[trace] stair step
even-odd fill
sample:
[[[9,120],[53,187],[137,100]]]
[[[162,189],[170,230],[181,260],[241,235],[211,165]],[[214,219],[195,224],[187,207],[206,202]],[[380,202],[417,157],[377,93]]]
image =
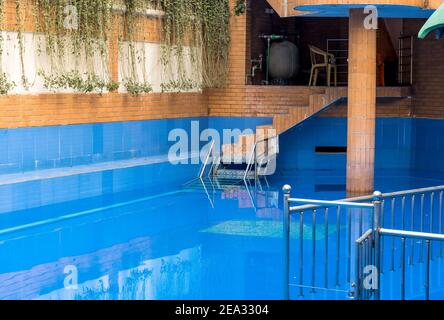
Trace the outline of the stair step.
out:
[[[207,189],[208,191],[213,190],[218,190],[218,191],[233,187],[238,186],[243,184],[242,180],[235,178],[237,179],[225,178],[222,177],[218,178],[206,178],[202,180],[198,179],[193,180],[186,183],[182,186],[182,189],[193,190],[203,190]]]
[[[245,170],[235,170],[225,169],[221,169],[217,171],[217,177],[232,178],[243,179],[243,178],[245,174]],[[254,172],[250,172],[248,175],[249,178],[254,177]]]

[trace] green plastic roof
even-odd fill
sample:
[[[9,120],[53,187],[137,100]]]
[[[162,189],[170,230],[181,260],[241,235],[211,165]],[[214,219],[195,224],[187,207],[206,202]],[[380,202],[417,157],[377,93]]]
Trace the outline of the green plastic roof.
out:
[[[441,5],[431,16],[426,22],[419,32],[418,37],[422,39],[424,39],[427,35],[433,31],[436,31],[436,36],[438,40],[441,36],[444,30],[444,4],[441,4]]]

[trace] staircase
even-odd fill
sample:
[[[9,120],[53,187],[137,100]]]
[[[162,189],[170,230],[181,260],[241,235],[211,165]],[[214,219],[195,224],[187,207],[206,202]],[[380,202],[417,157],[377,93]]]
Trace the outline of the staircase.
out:
[[[238,139],[235,143],[222,145],[221,156],[212,166],[210,171],[212,176],[233,179],[255,179],[255,181],[262,176],[270,175],[274,173],[274,169],[275,160],[279,151],[279,135],[308,119],[324,111],[333,106],[338,104],[348,96],[347,87],[316,87],[316,89],[300,94],[302,99],[297,100],[302,102],[306,101],[307,105],[301,104],[302,105],[287,106],[280,108],[278,113],[274,114],[272,124],[257,126],[256,133],[240,135]],[[376,92],[378,99],[405,99],[411,97],[411,87],[378,87]]]
[[[212,172],[215,176],[224,178],[237,179],[243,178],[250,179],[273,174],[275,168],[272,166],[275,162],[279,149],[278,139],[279,135],[332,105],[341,96],[346,95],[346,88],[325,88],[317,92],[309,94],[308,101],[308,105],[301,105],[290,106],[286,112],[274,115],[272,124],[257,126],[255,134],[248,134],[240,135],[238,139],[235,143],[222,145],[221,159],[215,164],[213,164]]]

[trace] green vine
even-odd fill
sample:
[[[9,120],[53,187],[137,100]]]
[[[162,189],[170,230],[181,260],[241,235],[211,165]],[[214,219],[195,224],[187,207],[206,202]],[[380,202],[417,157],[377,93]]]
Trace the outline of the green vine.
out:
[[[119,36],[119,45],[120,55],[124,57],[123,47],[125,40],[127,43],[127,49],[126,53],[127,65],[127,70],[122,70],[123,78],[123,85],[128,93],[136,96],[143,93],[149,93],[153,91],[152,86],[146,78],[147,74],[145,66],[146,64],[146,50],[144,45],[146,41],[144,33],[142,31],[142,38],[138,42],[142,44],[142,48],[137,49],[136,44],[135,34],[137,30],[144,30],[142,25],[140,25],[140,18],[146,10],[156,7],[156,4],[154,0],[125,0],[124,3],[125,9],[123,18],[124,24],[123,32]],[[138,66],[141,66],[141,78],[138,73]]]
[[[143,93],[149,93],[153,91],[151,84],[147,82],[140,82],[129,79],[124,82],[124,85],[128,93],[132,95],[136,96]]]
[[[4,10],[4,0],[0,0],[0,93],[1,95],[5,95],[9,93],[16,85],[13,81],[9,81],[9,80],[6,74],[3,70],[2,63],[3,59],[4,47],[3,48],[4,42],[3,32]]]
[[[188,89],[188,85],[192,82],[194,87],[204,88],[215,87],[220,87],[225,84],[228,72],[228,54],[230,43],[229,20],[230,15],[229,0],[160,0],[160,5],[165,14],[163,21],[162,44],[162,53],[161,58],[167,79],[167,83],[164,87],[168,89]],[[187,69],[186,63],[191,64]]]
[[[25,71],[25,64],[24,57],[25,53],[24,40],[23,29],[22,31],[23,25],[22,12],[21,5],[21,1],[19,0],[15,0],[15,11],[16,15],[17,31],[17,36],[19,47],[20,69],[21,67],[21,82],[24,88],[27,89],[29,88],[29,84]]]
[[[37,36],[37,54],[47,56],[48,65],[39,70],[38,75],[43,79],[45,87],[51,90],[70,89],[81,92],[93,92],[116,91],[121,84],[132,96],[152,92],[153,88],[148,80],[146,66],[146,43],[150,40],[142,31],[145,23],[151,19],[145,16],[146,9],[158,9],[164,12],[159,18],[161,25],[161,64],[163,68],[161,90],[167,92],[176,92],[224,86],[228,72],[228,57],[230,42],[229,22],[230,14],[229,0],[25,0],[15,0],[15,11],[17,38],[20,58],[21,80],[23,87],[28,88],[29,82],[26,76],[24,26],[27,12],[32,9]],[[110,36],[115,30],[119,30],[118,39],[122,84],[113,81],[110,70]],[[16,85],[9,81],[0,66],[0,93],[8,92]],[[245,11],[245,0],[237,0],[234,12],[236,15]],[[70,21],[67,17],[67,7],[75,9],[76,17],[70,22],[76,22],[71,26],[65,24]],[[4,0],[0,0],[0,20],[3,20],[3,12]],[[0,58],[3,53],[3,35],[0,33]]]
[[[96,92],[103,93],[106,89],[109,93],[115,91],[119,88],[119,83],[112,80],[106,81],[94,74],[90,74],[86,73],[82,75],[77,71],[72,71],[57,75],[49,75],[40,70],[39,74],[44,80],[44,86],[49,89],[55,92],[61,89],[72,89],[76,91],[84,93]]]
[[[240,16],[244,14],[246,12],[247,6],[246,1],[248,0],[236,0],[234,7],[234,12],[235,16]]]
[[[51,90],[55,90],[59,88],[73,89],[80,92],[102,92],[109,89],[116,90],[116,84],[111,79],[109,68],[109,45],[108,36],[112,28],[112,21],[113,0],[34,0],[34,12],[36,30],[44,35],[44,48],[50,62],[50,72],[40,70],[39,74],[44,80],[45,87]]]

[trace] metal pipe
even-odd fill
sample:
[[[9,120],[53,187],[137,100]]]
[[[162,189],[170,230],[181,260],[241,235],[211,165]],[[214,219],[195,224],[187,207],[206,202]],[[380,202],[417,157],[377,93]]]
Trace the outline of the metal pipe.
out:
[[[316,264],[316,210],[313,210],[312,213],[312,292],[315,292],[315,288]]]
[[[289,185],[284,185],[282,190],[284,194],[283,197],[284,204],[283,217],[283,224],[284,246],[284,256],[283,254],[284,262],[284,279],[283,283],[284,287],[283,291],[284,299],[288,301],[290,297],[289,295],[290,261],[290,220],[289,207],[289,203],[288,199],[290,198],[291,186]]]
[[[380,228],[379,233],[384,236],[391,236],[402,237],[418,239],[425,240],[431,240],[444,241],[444,234],[439,234],[422,232],[418,232],[403,230],[396,230],[392,229]]]
[[[324,259],[324,264],[325,282],[325,287],[328,288],[328,235],[329,227],[328,218],[329,210],[327,207],[325,210],[325,243],[324,247],[325,252]]]
[[[338,205],[336,215],[337,213],[336,221],[337,221],[336,225],[337,237],[337,246],[336,251],[337,249],[336,260],[336,286],[339,286],[339,278],[340,258],[340,208]]]
[[[442,234],[442,224],[443,206],[443,191],[440,192],[439,209],[439,229],[438,229],[440,234]],[[442,257],[442,243],[440,243],[440,257]]]
[[[352,241],[351,234],[352,236],[351,227],[351,214],[350,209],[347,210],[348,220],[348,236],[347,240],[348,246],[348,250],[347,271],[347,282],[350,282],[351,266],[351,245]]]
[[[404,230],[405,228],[405,196],[403,196],[401,202],[401,229]]]
[[[434,201],[434,197],[435,193],[433,192],[431,193],[430,206],[430,215],[429,228],[429,232],[432,233],[433,233],[433,221]],[[431,247],[430,250],[430,257],[432,261],[433,259],[433,247]]]
[[[356,242],[361,243],[367,239],[373,232],[373,230],[371,229],[369,229],[357,239]]]
[[[415,199],[415,194],[413,194],[411,200],[411,231],[415,230],[414,229],[414,217]],[[410,244],[410,252],[409,261],[409,265],[413,265],[414,257],[414,243],[413,239],[411,239]]]
[[[381,202],[381,208],[380,213],[381,211],[380,218],[380,225],[381,227],[384,226],[385,210],[385,202],[384,197]],[[380,264],[380,273],[383,274],[384,272],[384,259],[381,259]],[[380,251],[384,253],[384,249],[385,239],[381,239],[380,246]]]
[[[374,239],[375,260],[375,264],[377,275],[375,297],[376,300],[380,300],[380,259],[381,255],[380,248],[380,231],[381,227],[380,224],[381,206],[382,196],[381,192],[375,191],[374,194],[374,198],[373,203],[375,212],[374,213],[375,241]]]
[[[405,300],[405,257],[406,241],[405,237],[402,237],[401,240],[401,300]]]
[[[421,198],[420,217],[420,231],[423,232],[424,222],[424,203],[425,193],[421,194]],[[423,261],[423,244],[421,240],[420,244],[420,248],[419,261],[421,264]]]
[[[424,285],[425,289],[425,300],[429,300],[430,298],[430,254],[431,246],[430,239],[427,239],[426,242],[426,255],[425,274],[425,281]]]
[[[395,204],[396,198],[392,198],[391,205],[391,226],[394,230],[395,222]],[[394,264],[395,257],[394,259],[395,253],[395,247],[394,238],[392,238],[391,245],[391,271],[394,271]]]
[[[215,144],[215,140],[212,140],[212,142],[210,146],[209,151],[203,164],[202,165],[199,175],[199,177],[201,180],[203,176],[207,165],[211,154]]]
[[[444,190],[444,185],[439,186],[424,188],[412,189],[382,194],[382,199],[396,197],[407,195],[413,195],[430,192],[435,191],[439,191]],[[366,196],[355,197],[349,198],[345,198],[338,201],[354,202],[372,201],[374,195],[368,195]],[[317,209],[323,207],[318,205],[303,205],[293,211],[306,210]],[[382,220],[381,221],[381,225],[383,225]]]
[[[355,290],[355,299],[357,300],[361,300],[361,281],[360,270],[361,272],[360,257],[361,253],[360,250],[361,242],[355,241],[356,258],[355,271],[355,275],[354,280],[355,278],[354,285],[353,283]]]
[[[294,203],[294,202],[298,203],[315,204],[319,204],[323,207],[330,206],[328,207],[340,206],[354,208],[373,208],[373,204],[365,203],[361,203],[342,201],[331,201],[323,200],[305,199],[295,198],[291,198],[290,197],[289,202]],[[296,207],[290,207],[291,212],[292,211],[300,211],[300,208]]]
[[[432,233],[433,233],[433,219],[434,213],[433,215],[434,207],[434,197],[435,193],[433,192],[431,193],[430,206],[430,215],[429,228],[429,232]]]
[[[257,147],[255,147],[254,150],[254,168],[255,172],[254,170],[255,186],[255,190],[257,191],[258,174],[257,169],[258,165],[257,156]]]
[[[303,226],[303,218],[304,212],[302,211],[300,212],[299,223],[299,239],[300,237],[299,260],[300,263],[299,268],[299,276],[300,292],[300,296],[303,296],[303,261],[304,263],[303,254],[304,250],[303,243],[304,236],[303,231],[304,233]]]

